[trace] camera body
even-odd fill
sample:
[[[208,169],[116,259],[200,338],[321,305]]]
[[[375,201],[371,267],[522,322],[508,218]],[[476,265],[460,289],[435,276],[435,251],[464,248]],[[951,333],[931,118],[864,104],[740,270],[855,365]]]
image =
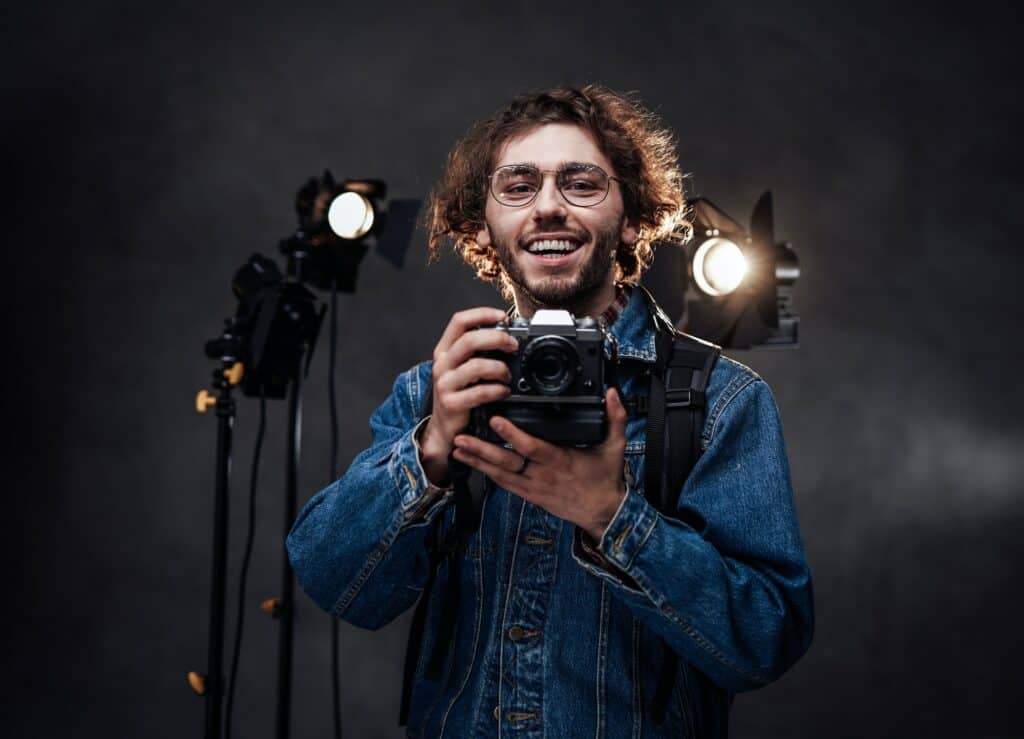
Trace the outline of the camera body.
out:
[[[503,401],[487,404],[474,409],[471,421],[471,431],[481,438],[498,443],[504,442],[489,426],[489,419],[495,415],[503,416],[527,433],[555,444],[586,447],[601,443],[607,434],[607,417],[604,398],[604,384],[610,368],[614,367],[615,357],[608,363],[603,352],[605,333],[592,317],[576,319],[566,310],[538,310],[532,319],[517,317],[508,324],[499,324],[493,327],[508,333],[518,341],[519,349],[513,354],[499,351],[487,352],[483,356],[499,359],[508,365],[511,373],[511,395]]]

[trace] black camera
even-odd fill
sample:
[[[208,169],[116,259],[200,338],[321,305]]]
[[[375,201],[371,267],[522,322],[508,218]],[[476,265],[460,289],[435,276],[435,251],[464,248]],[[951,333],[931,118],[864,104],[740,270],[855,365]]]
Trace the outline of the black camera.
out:
[[[489,419],[496,414],[507,418],[526,433],[559,445],[590,446],[603,442],[607,432],[607,418],[604,397],[604,386],[616,359],[606,360],[603,351],[605,333],[593,318],[576,319],[566,310],[538,310],[532,319],[515,317],[510,325],[499,324],[493,328],[505,331],[517,339],[519,346],[517,353],[486,352],[485,356],[505,361],[511,372],[511,395],[503,401],[486,404],[473,410],[471,431],[480,438],[499,443],[504,441],[489,426]]]

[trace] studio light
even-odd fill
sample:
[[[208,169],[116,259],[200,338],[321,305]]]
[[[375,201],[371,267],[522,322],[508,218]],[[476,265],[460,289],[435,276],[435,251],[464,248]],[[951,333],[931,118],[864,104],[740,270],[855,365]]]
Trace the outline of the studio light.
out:
[[[350,240],[357,239],[367,234],[371,229],[375,219],[373,205],[367,198],[354,191],[346,191],[334,198],[328,209],[327,217],[329,226],[334,233],[343,239]]]
[[[687,246],[686,302],[684,314],[678,324],[682,330],[728,348],[745,349],[764,347],[797,347],[799,342],[799,317],[792,309],[792,288],[800,274],[798,258],[788,242],[775,242],[771,193],[766,191],[755,205],[749,231],[709,200],[702,197],[692,199],[694,238]]]
[[[230,321],[230,330],[225,336],[207,343],[206,354],[213,359],[229,356],[236,357],[246,369],[240,385],[244,394],[251,397],[284,398],[303,360],[308,363],[319,332],[326,307],[317,300],[314,294],[300,284],[286,279],[274,262],[265,256],[255,254],[237,271],[232,282],[232,290],[238,301],[237,313]]]
[[[338,182],[328,170],[319,178],[310,178],[296,194],[296,210],[299,226],[293,235],[281,242],[281,251],[289,258],[289,274],[301,281],[323,290],[335,289],[344,292],[354,293],[360,263],[370,250],[401,268],[420,205],[418,200],[389,200],[386,183],[377,179],[345,180]]]
[[[747,271],[747,261],[741,249],[735,242],[723,237],[714,235],[698,247],[693,258],[693,276],[698,288],[708,295],[719,296],[733,292],[741,283]]]

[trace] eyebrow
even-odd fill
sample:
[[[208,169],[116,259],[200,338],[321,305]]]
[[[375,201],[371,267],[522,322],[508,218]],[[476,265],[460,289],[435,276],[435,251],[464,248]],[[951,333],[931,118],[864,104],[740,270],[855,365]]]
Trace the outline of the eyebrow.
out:
[[[559,168],[560,171],[567,172],[575,172],[588,170],[600,166],[594,163],[580,162],[572,161],[574,162],[564,162]]]
[[[558,162],[556,169],[559,171],[580,171],[601,166],[592,162],[568,161]],[[515,168],[516,170],[525,168],[542,169],[534,162],[520,162],[503,165],[499,168]]]

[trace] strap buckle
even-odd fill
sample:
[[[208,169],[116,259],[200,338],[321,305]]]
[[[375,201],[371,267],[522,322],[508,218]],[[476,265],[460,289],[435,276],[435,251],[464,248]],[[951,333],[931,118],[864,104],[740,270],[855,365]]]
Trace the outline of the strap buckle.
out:
[[[688,388],[680,389],[667,389],[665,393],[666,399],[666,406],[669,408],[683,408],[688,407],[701,408],[705,407],[706,393],[703,391]]]
[[[680,389],[665,389],[666,408],[704,407],[705,393],[688,388]],[[650,409],[650,401],[649,396],[638,396],[627,397],[622,401],[629,415],[646,415]]]
[[[681,389],[669,389],[665,390],[666,407],[670,408],[689,407],[693,404],[693,391],[689,388],[683,388]]]

